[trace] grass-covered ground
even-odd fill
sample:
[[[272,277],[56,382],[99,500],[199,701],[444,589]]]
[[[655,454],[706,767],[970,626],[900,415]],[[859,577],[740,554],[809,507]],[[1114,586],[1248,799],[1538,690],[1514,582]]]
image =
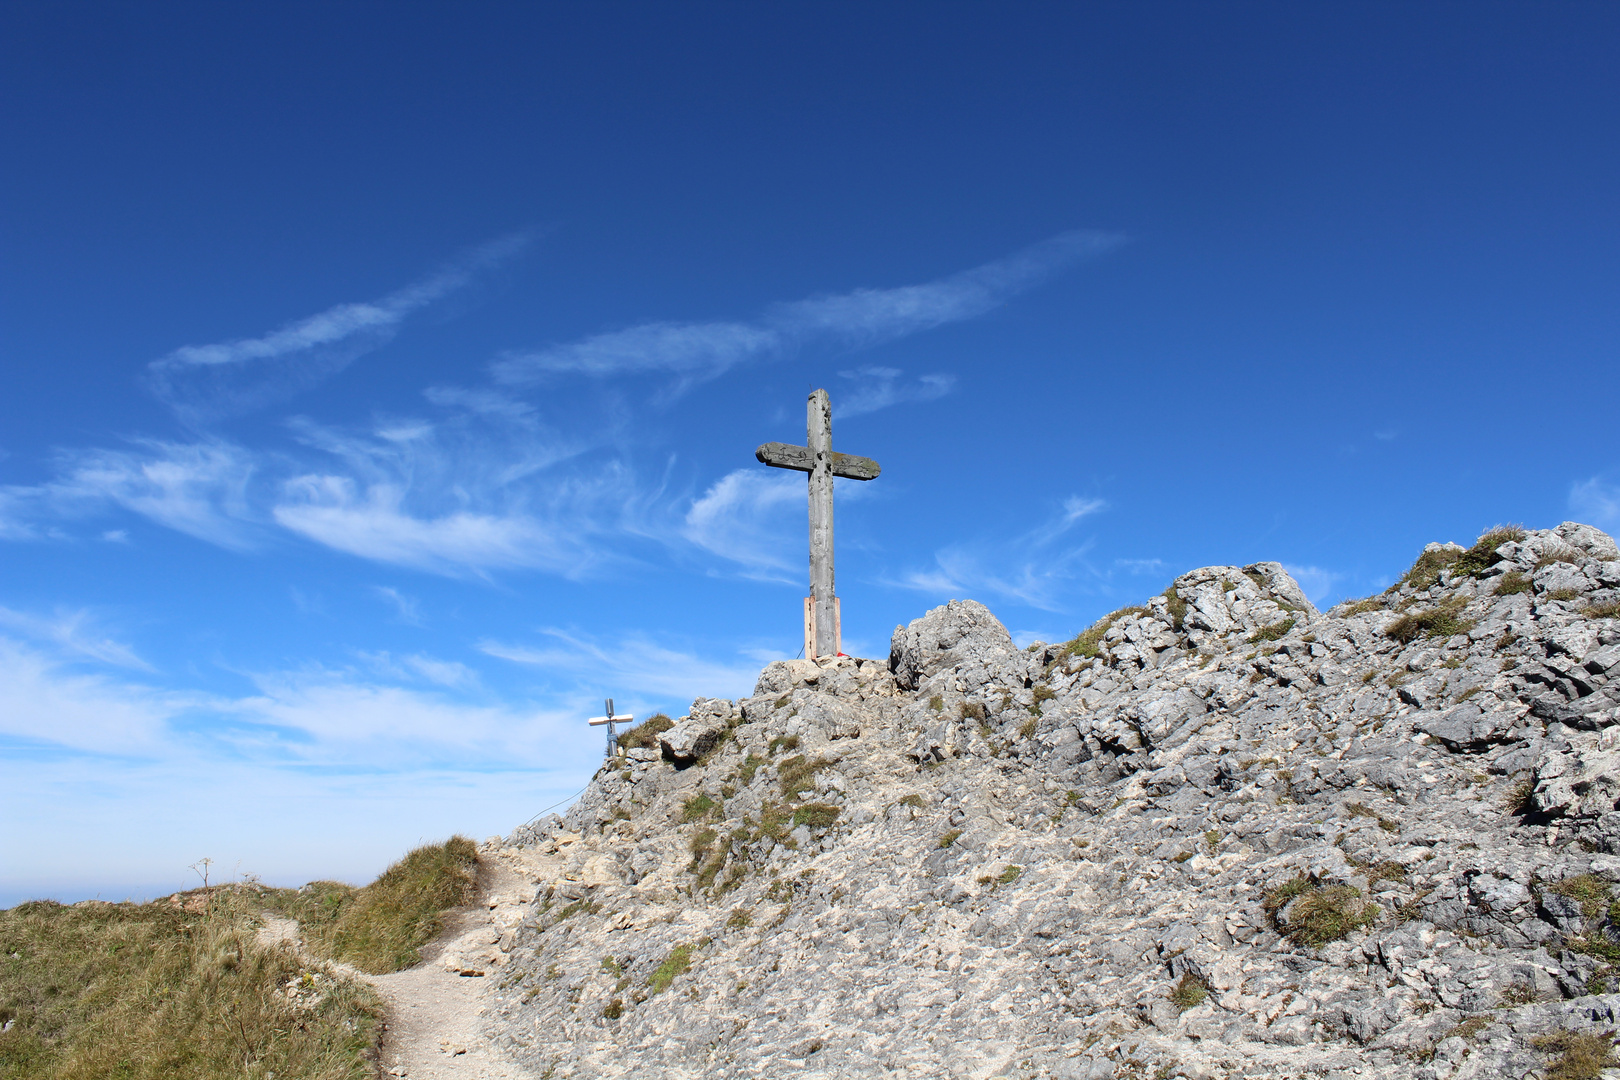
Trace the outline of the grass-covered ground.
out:
[[[252,883],[201,890],[143,904],[29,902],[0,913],[0,1080],[348,1080],[374,1076],[382,1014],[380,999],[368,985],[336,975],[286,946],[263,946],[255,939],[264,911],[280,912],[300,919],[308,951],[375,972],[398,970],[417,962],[420,947],[439,933],[444,912],[476,896],[477,854],[471,841],[458,837],[413,851],[364,889],[322,881],[298,890],[269,889]]]
[[[420,948],[440,933],[444,912],[472,901],[477,893],[478,855],[473,841],[457,836],[443,844],[419,847],[384,872],[375,882],[361,889],[330,881],[313,882],[298,890],[272,890],[264,897],[267,908],[298,920],[307,948],[320,957],[341,961],[374,975],[410,967],[420,961]]]

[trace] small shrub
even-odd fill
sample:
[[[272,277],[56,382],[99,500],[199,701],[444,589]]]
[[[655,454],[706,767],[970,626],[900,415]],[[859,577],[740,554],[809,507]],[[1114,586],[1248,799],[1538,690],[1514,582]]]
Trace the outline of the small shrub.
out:
[[[736,929],[743,929],[753,926],[752,914],[745,907],[736,907],[725,925],[729,928]]]
[[[1615,1031],[1579,1033],[1563,1031],[1531,1039],[1531,1045],[1540,1052],[1561,1055],[1549,1064],[1544,1073],[1545,1080],[1597,1080],[1603,1070],[1620,1064],[1613,1053]]]
[[[784,749],[791,752],[797,749],[799,745],[799,737],[795,735],[774,737],[768,745],[768,752],[773,758],[779,749]]]
[[[1525,592],[1532,588],[1532,579],[1522,572],[1515,570],[1505,572],[1499,580],[1495,591],[1495,595],[1513,595]]]
[[[659,735],[675,726],[675,721],[666,715],[659,713],[619,735],[617,740],[620,747],[627,748],[653,749],[659,746]]]
[[[1206,982],[1191,972],[1185,972],[1177,985],[1170,993],[1169,999],[1179,1012],[1184,1012],[1206,1001],[1210,988]]]
[[[1551,600],[1564,602],[1571,601],[1578,599],[1581,594],[1579,590],[1567,587],[1550,591],[1546,597]]]
[[[1027,740],[1033,736],[1036,730],[1038,721],[1036,717],[1031,717],[1023,722],[1020,726],[1018,730],[1020,737]]]
[[[1296,623],[1296,618],[1290,617],[1257,630],[1247,638],[1248,643],[1257,643],[1263,641],[1276,641],[1286,636]]]
[[[604,1009],[603,1014],[604,1018],[612,1020],[619,1019],[623,1014],[624,1008],[622,999],[614,998]]]
[[[983,703],[976,701],[964,701],[958,705],[958,717],[965,720],[974,720],[982,723],[987,720],[987,713]]]
[[[963,830],[959,829],[952,829],[943,834],[938,841],[938,847],[942,849],[951,847],[963,834]]]
[[[929,704],[929,708],[934,711],[939,713],[943,708],[943,695],[935,694],[930,697]]]

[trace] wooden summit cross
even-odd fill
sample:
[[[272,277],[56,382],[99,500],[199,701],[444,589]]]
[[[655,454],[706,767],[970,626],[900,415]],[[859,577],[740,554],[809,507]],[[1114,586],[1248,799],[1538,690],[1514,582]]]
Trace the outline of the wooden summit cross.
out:
[[[841,620],[834,587],[833,476],[865,481],[878,477],[881,467],[871,459],[834,452],[831,447],[831,421],[829,396],[824,389],[816,389],[807,400],[807,447],[772,442],[761,445],[756,451],[757,460],[769,466],[808,473],[810,594],[805,600],[805,653],[807,658],[841,655]]]

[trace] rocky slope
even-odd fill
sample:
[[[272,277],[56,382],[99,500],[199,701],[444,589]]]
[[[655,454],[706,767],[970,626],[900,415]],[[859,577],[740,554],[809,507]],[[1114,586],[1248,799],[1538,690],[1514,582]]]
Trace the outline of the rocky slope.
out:
[[[1278,564],[1196,569],[1143,605],[1114,614],[1072,642],[1020,650],[981,604],[954,601],[895,631],[890,659],[772,663],[746,701],[701,699],[668,730],[640,729],[568,813],[520,830],[503,842],[539,886],[524,920],[501,941],[509,956],[489,1019],[496,1039],[538,1075],[561,1077],[925,1076],[1078,1078],[1256,1076],[1523,1077],[1602,1064],[1604,1032],[1620,1026],[1620,905],[1610,908],[1620,871],[1620,553],[1606,533],[1571,523],[1550,531],[1494,530],[1471,549],[1433,544],[1391,592],[1319,614]]]

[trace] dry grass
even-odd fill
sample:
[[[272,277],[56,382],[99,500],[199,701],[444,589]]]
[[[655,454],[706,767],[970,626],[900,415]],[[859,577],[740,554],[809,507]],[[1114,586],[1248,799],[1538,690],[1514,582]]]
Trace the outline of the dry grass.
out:
[[[0,1078],[12,1080],[215,1080],[222,1077],[275,1077],[279,1080],[356,1080],[372,1076],[382,1006],[371,989],[311,968],[288,949],[257,945],[253,909],[261,890],[245,886],[192,893],[188,903],[62,905],[38,900],[0,913],[0,1027]]]
[[[441,931],[443,912],[470,902],[477,894],[478,853],[474,842],[459,835],[442,844],[419,847],[388,868],[372,884],[359,889],[336,882],[314,882],[298,890],[269,890],[263,898],[268,907],[298,920],[307,947],[317,955],[345,962],[369,973],[378,974],[401,970],[420,961],[420,948]]]
[[[1064,646],[1065,650],[1070,656],[1089,658],[1095,658],[1099,653],[1102,641],[1113,624],[1124,618],[1145,613],[1146,608],[1139,606],[1134,606],[1119,609],[1105,616]]]
[[[659,735],[675,726],[675,721],[661,712],[619,735],[617,740],[620,747],[627,748],[653,749],[660,745]]]
[[[1386,636],[1403,644],[1409,644],[1421,636],[1440,638],[1468,632],[1475,624],[1472,620],[1460,619],[1459,614],[1466,601],[1458,598],[1425,610],[1401,616],[1388,625],[1384,631]]]
[[[1380,909],[1362,899],[1360,891],[1349,885],[1325,885],[1305,875],[1298,876],[1267,892],[1264,899],[1264,908],[1279,931],[1297,944],[1317,946],[1344,938],[1351,932],[1369,926],[1375,921]]]
[[[1565,1031],[1535,1038],[1530,1041],[1536,1050],[1551,1054],[1559,1054],[1558,1058],[1549,1063],[1544,1075],[1547,1080],[1596,1080],[1604,1069],[1620,1065],[1614,1054],[1615,1033],[1611,1031],[1599,1033],[1577,1033]]]

